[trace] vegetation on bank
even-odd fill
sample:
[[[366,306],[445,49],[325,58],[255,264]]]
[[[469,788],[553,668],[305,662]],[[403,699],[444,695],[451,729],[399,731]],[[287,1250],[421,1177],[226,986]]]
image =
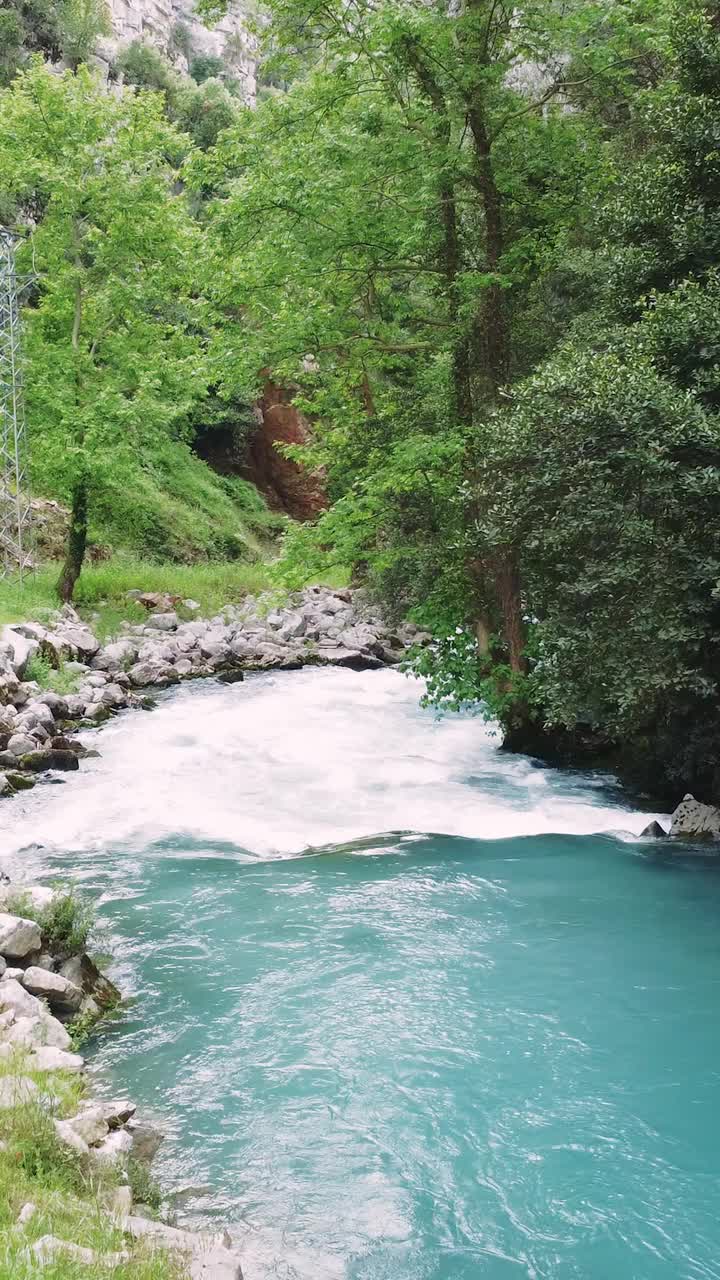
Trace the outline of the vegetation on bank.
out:
[[[266,562],[220,561],[202,562],[190,565],[144,561],[117,555],[106,561],[86,566],[79,583],[75,602],[82,615],[88,619],[101,639],[113,637],[122,621],[138,623],[147,619],[147,611],[126,594],[134,590],[166,593],[197,602],[201,616],[211,616],[224,606],[240,601],[246,594],[256,594],[272,586],[271,570]],[[40,620],[57,606],[56,586],[59,565],[45,565],[22,580],[7,580],[0,583],[0,623],[36,619]]]
[[[98,1262],[80,1263],[68,1254],[42,1265],[42,1274],[50,1280],[74,1280],[81,1275],[87,1280],[104,1280],[110,1273],[118,1280],[179,1280],[184,1271],[170,1256],[129,1243],[113,1221],[111,1211],[113,1193],[124,1180],[119,1168],[108,1164],[88,1164],[59,1140],[52,1121],[75,1115],[85,1096],[85,1082],[79,1075],[60,1071],[40,1072],[30,1069],[22,1048],[0,1059],[0,1085],[17,1077],[30,1078],[40,1091],[34,1101],[0,1108],[0,1280],[30,1280],[38,1275],[40,1264],[28,1251],[34,1242],[47,1234],[97,1252]],[[130,1257],[110,1269],[100,1261],[101,1255],[129,1249]],[[18,1224],[19,1212],[30,1203],[36,1208],[26,1223]]]

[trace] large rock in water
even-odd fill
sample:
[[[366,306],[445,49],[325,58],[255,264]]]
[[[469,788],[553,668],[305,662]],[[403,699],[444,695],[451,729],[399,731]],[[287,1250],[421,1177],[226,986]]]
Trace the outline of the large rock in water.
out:
[[[672,815],[670,835],[674,837],[693,838],[705,838],[720,839],[720,808],[697,801],[691,794],[687,794]]]

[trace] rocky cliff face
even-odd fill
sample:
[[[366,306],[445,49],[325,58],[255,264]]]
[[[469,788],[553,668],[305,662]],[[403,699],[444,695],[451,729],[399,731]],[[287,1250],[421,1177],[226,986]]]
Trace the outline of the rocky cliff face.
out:
[[[235,0],[226,16],[211,29],[203,24],[194,12],[193,0],[107,0],[113,35],[101,41],[97,51],[100,61],[110,64],[122,49],[137,39],[147,40],[166,53],[180,70],[188,70],[188,61],[200,54],[221,57],[227,73],[240,80],[245,101],[252,106],[256,100],[257,39],[248,29],[248,10],[241,0]]]

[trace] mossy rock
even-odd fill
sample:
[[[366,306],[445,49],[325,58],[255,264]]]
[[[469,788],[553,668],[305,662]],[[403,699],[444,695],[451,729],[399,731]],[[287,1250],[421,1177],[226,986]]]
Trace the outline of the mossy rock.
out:
[[[14,792],[32,789],[36,784],[36,778],[19,772],[8,772],[6,777],[12,791]]]

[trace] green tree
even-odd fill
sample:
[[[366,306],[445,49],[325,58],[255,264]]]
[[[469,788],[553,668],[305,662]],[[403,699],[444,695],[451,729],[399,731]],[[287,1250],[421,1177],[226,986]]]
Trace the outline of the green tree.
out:
[[[0,95],[0,184],[21,209],[24,203],[42,207],[42,215],[23,252],[38,276],[38,299],[27,315],[28,409],[40,486],[70,499],[72,517],[65,562],[57,588],[62,599],[70,599],[83,564],[89,516],[111,481],[130,484],[155,444],[181,431],[186,413],[206,386],[202,343],[202,306],[197,285],[201,256],[199,232],[176,189],[177,174],[172,163],[184,152],[183,140],[164,119],[160,97],[150,94],[111,96],[85,69],[59,77],[37,64]]]

